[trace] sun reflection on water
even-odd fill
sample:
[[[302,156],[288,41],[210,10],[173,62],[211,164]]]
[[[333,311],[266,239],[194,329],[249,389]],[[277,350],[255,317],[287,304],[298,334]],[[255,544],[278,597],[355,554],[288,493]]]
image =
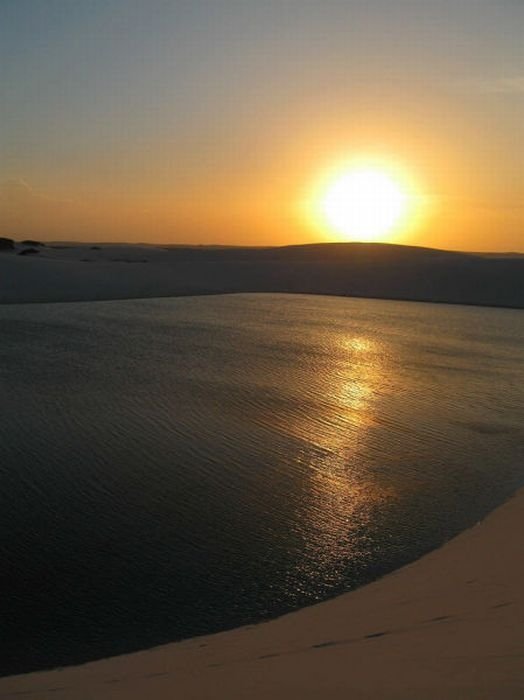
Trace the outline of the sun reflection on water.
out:
[[[304,543],[305,557],[300,563],[301,573],[307,575],[309,568],[319,577],[319,562],[325,582],[336,582],[346,562],[358,560],[363,528],[369,528],[371,515],[380,503],[390,502],[394,497],[390,487],[379,483],[364,469],[360,457],[367,447],[369,433],[374,424],[377,410],[385,384],[384,375],[390,372],[386,345],[369,336],[342,336],[333,339],[324,372],[315,373],[315,390],[317,394],[319,412],[302,426],[301,434],[309,434],[309,440],[317,447],[316,451],[306,447],[296,455],[296,460],[304,474],[304,496],[296,514],[297,520],[307,519],[310,524],[308,541]],[[325,428],[321,431],[316,430],[320,423]],[[312,528],[316,536],[311,537]]]

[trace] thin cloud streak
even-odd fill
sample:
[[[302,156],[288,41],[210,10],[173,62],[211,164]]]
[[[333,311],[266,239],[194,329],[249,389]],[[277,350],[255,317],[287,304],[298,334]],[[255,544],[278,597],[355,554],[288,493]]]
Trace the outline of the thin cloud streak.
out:
[[[524,75],[511,76],[494,78],[482,78],[474,82],[473,86],[476,91],[484,93],[495,94],[520,95],[524,95]]]

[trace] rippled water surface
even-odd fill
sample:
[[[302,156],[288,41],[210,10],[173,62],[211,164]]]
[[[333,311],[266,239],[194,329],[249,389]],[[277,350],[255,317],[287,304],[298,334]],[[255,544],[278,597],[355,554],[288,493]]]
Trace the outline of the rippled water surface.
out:
[[[88,660],[265,619],[353,588],[415,558],[472,524],[524,482],[524,312],[518,311],[306,296],[240,295],[234,296],[0,307],[0,569],[1,671],[5,673]]]

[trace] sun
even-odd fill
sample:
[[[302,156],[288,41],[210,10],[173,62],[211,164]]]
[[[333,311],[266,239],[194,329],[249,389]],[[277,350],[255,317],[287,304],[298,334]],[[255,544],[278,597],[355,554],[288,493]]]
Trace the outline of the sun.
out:
[[[335,157],[314,175],[295,201],[297,220],[325,240],[335,240],[365,242],[409,242],[416,238],[420,229],[427,226],[430,218],[434,212],[434,199],[428,194],[427,183],[421,178],[421,174],[393,155],[363,154],[341,157]]]
[[[386,237],[408,213],[409,196],[400,183],[393,176],[384,171],[370,167],[366,168],[359,167],[340,174],[328,185],[320,201],[321,214],[332,231],[347,238],[365,241],[373,241]]]
[[[322,238],[368,242],[390,242],[412,238],[431,212],[431,200],[423,193],[422,181],[403,164],[392,157],[366,155],[334,160],[317,174],[297,200],[297,214],[305,225],[321,234]]]

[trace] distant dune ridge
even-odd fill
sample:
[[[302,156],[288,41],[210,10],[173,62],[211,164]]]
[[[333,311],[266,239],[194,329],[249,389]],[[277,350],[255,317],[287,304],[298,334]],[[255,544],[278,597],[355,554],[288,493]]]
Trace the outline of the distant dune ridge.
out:
[[[38,248],[38,255],[21,255],[30,243],[34,247],[36,241],[26,241],[0,250],[0,303],[103,300],[114,299],[242,292],[276,292],[305,293],[524,308],[524,256],[516,254],[474,254],[388,244],[333,243],[272,247],[164,246],[156,245],[49,243]]]

